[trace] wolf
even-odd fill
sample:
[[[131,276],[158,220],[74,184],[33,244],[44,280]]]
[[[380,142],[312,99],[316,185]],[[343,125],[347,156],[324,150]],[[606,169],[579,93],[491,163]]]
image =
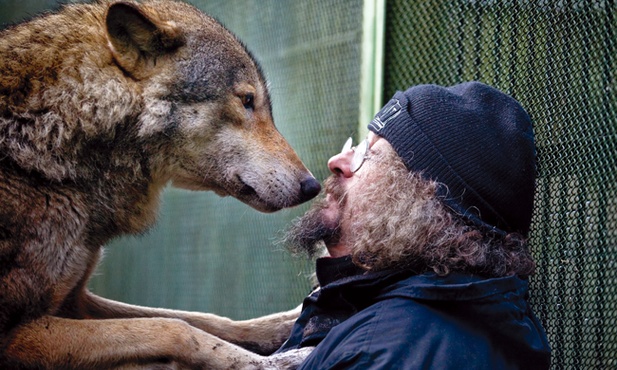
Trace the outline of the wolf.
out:
[[[61,9],[9,27],[0,32],[0,368],[49,369],[158,368],[257,369],[294,367],[307,353],[306,349],[290,355],[268,356],[284,341],[299,310],[238,322],[210,314],[133,306],[99,297],[88,290],[86,285],[100,258],[104,244],[122,234],[141,234],[155,222],[160,194],[167,184],[191,190],[210,190],[221,196],[232,196],[258,210],[272,212],[307,201],[319,193],[320,185],[273,124],[271,102],[262,68],[245,46],[219,22],[188,4],[172,0],[118,1],[99,0],[95,3],[66,5]]]

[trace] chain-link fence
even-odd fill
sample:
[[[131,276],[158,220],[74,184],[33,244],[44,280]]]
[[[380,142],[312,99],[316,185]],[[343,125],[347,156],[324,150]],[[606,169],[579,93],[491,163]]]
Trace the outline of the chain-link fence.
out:
[[[547,331],[553,351],[552,369],[617,369],[617,119],[616,82],[617,4],[608,0],[504,0],[408,1],[387,1],[383,98],[387,100],[394,92],[419,83],[453,84],[468,80],[480,80],[511,94],[521,102],[534,120],[539,161],[538,180],[531,244],[539,266],[532,280],[531,302]],[[290,219],[306,210],[306,205],[271,215],[260,214],[234,200],[217,198],[213,195],[168,189],[165,193],[160,220],[154,229],[140,238],[123,238],[112,243],[91,287],[104,296],[141,304],[208,311],[238,318],[252,317],[296,306],[309,289],[310,263],[293,259],[273,241]],[[362,44],[363,3],[359,1],[286,1],[196,0],[192,3],[221,20],[248,45],[262,64],[271,84],[276,125],[319,179],[327,177],[326,159],[338,150],[346,137],[358,131]],[[10,20],[10,14],[3,12],[1,20]]]

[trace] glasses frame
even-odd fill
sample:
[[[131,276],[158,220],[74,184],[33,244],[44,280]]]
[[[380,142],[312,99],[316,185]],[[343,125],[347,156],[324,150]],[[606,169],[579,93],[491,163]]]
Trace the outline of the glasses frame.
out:
[[[355,147],[353,147],[353,140],[350,136],[345,143],[341,151],[341,155],[351,150],[354,152],[350,165],[350,171],[353,173],[357,172],[361,167],[367,158],[367,153],[369,149],[369,142],[368,137]]]

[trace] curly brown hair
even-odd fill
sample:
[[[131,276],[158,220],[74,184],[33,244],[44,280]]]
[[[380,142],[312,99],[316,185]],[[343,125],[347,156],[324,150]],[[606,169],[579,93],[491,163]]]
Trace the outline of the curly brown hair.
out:
[[[510,275],[528,276],[534,274],[535,264],[528,248],[527,241],[521,234],[511,233],[504,236],[486,232],[456,216],[436,196],[437,182],[424,180],[419,173],[410,173],[393,149],[388,149],[372,155],[370,159],[372,172],[378,172],[373,181],[364,181],[353,201],[347,202],[348,211],[352,222],[350,235],[346,236],[345,242],[351,245],[352,257],[356,264],[370,270],[376,270],[410,268],[419,273],[432,270],[441,276],[452,272],[465,272],[490,277],[500,277]]]

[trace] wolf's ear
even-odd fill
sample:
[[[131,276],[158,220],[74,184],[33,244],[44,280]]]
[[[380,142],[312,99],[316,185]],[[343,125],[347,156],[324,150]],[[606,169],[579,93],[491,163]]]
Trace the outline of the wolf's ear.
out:
[[[113,56],[120,67],[133,77],[140,79],[148,76],[155,65],[158,57],[174,50],[184,44],[184,38],[182,33],[174,24],[160,20],[154,12],[150,13],[136,4],[128,2],[117,2],[110,5],[106,14],[106,23],[108,38]]]

